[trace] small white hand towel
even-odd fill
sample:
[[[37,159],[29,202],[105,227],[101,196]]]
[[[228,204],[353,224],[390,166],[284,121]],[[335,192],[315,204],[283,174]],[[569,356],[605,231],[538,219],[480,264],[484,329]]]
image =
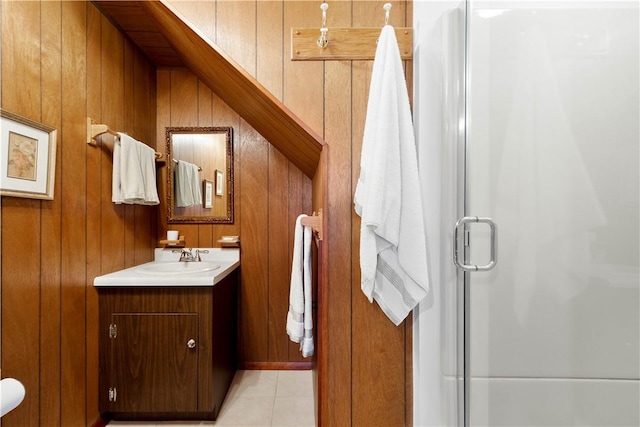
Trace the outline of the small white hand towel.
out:
[[[159,203],[156,184],[155,151],[149,147],[124,133],[120,133],[114,144],[113,153],[112,200],[115,203],[154,205]]]
[[[175,167],[174,184],[175,188],[174,188],[177,207],[186,207],[203,203],[200,189],[198,165],[193,164],[185,161],[179,160]]]
[[[120,187],[121,187],[122,176],[120,161],[121,163],[121,148],[120,139],[118,136],[114,142],[112,157],[112,203],[119,204],[123,203],[123,200]]]
[[[312,281],[311,258],[311,253],[312,231],[311,227],[305,226],[304,229],[303,267],[304,307],[304,337],[300,346],[303,357],[308,357],[313,355],[314,351],[312,305]]]
[[[144,190],[144,199],[139,203],[147,205],[155,205],[159,204],[159,198],[157,190],[156,166],[155,155],[155,150],[143,143],[138,141],[137,147],[139,155],[140,165],[142,175]]]
[[[361,169],[354,199],[355,209],[362,219],[360,245],[361,287],[371,303],[375,299],[383,311],[396,325],[400,324],[417,304],[427,295],[429,288],[426,245],[415,143],[409,100],[398,45],[393,27],[388,25],[381,30],[373,66],[361,158]]]
[[[291,341],[298,343],[304,338],[304,300],[303,277],[304,273],[303,266],[303,227],[300,220],[307,215],[301,214],[296,220],[294,235],[294,242],[292,266],[290,283],[289,306],[286,329]]]
[[[286,329],[291,341],[299,343],[303,357],[308,357],[314,354],[312,308],[312,283],[311,260],[311,242],[312,232],[310,227],[306,227],[301,224],[301,220],[308,215],[302,214],[297,217],[294,233],[294,243],[292,268],[290,285],[289,308],[287,315]]]

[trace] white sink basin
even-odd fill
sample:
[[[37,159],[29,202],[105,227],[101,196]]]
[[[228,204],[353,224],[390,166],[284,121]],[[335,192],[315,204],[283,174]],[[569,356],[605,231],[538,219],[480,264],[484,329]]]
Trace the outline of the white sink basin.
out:
[[[202,261],[198,262],[179,262],[177,253],[173,252],[173,249],[156,248],[154,252],[154,260],[135,266],[96,277],[93,282],[95,287],[193,287],[204,286],[209,287],[214,286],[222,280],[240,265],[240,253],[239,248],[192,248],[199,251]]]
[[[211,262],[155,262],[134,269],[136,273],[155,276],[193,274],[206,272],[215,270],[221,267],[219,264]]]

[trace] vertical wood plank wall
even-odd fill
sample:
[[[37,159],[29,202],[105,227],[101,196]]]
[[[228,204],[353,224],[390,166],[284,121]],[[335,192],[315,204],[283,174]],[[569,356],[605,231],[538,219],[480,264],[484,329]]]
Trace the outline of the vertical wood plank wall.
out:
[[[394,426],[411,424],[411,322],[395,327],[375,305],[370,305],[360,290],[359,257],[359,218],[353,211],[353,194],[358,176],[361,144],[372,65],[372,61],[326,61],[290,62],[290,27],[319,27],[321,22],[320,2],[304,1],[218,1],[208,2],[170,2],[277,97],[328,143],[327,166],[328,188],[326,202],[329,226],[328,240],[327,341],[327,364],[320,380],[322,388],[319,412],[321,425],[338,426]],[[381,27],[384,22],[383,1],[364,0],[330,1],[327,27]],[[396,26],[412,26],[412,0],[393,1],[389,22]],[[241,180],[252,180],[251,186],[266,178],[279,180],[270,148],[268,170],[261,168],[258,162],[251,171],[243,169]],[[275,262],[270,257],[270,272],[265,276],[258,273],[248,281],[243,280],[243,286],[252,288],[257,298],[263,290],[260,285],[278,274]],[[266,235],[245,226],[247,211],[245,206],[241,222],[242,241],[264,239]],[[260,148],[245,143],[241,155],[243,163],[267,156]],[[240,203],[252,203],[253,207],[274,209],[273,204],[243,193]],[[263,307],[244,321],[264,331],[260,323],[268,314]],[[256,357],[264,343],[259,339],[251,348],[244,349],[243,357]],[[279,238],[269,235],[269,258],[279,245]],[[406,65],[409,89],[411,85],[411,60]],[[270,345],[269,352],[280,352]]]
[[[1,420],[5,426],[86,425],[97,419],[97,296],[91,284],[94,276],[150,260],[157,241],[167,230],[164,168],[159,169],[160,208],[116,206],[110,202],[111,153],[84,144],[86,115],[145,140],[164,153],[164,127],[233,125],[235,132],[235,223],[231,225],[176,225],[192,246],[215,246],[220,235],[239,234],[242,242],[241,361],[245,363],[300,361],[297,346],[287,341],[284,329],[293,223],[298,213],[311,211],[312,182],[185,69],[154,69],[90,2],[26,1],[0,2],[2,18],[2,108],[59,128],[59,142],[55,200],[45,201],[3,197],[1,213],[2,342],[1,359],[2,376],[18,377],[29,389],[24,404]],[[289,28],[320,26],[320,1],[177,1],[174,5],[330,144],[323,156],[328,184],[324,201],[328,218],[328,271],[326,343],[326,366],[321,379],[320,421],[323,426],[392,426],[410,424],[411,344],[410,324],[395,328],[360,292],[358,258],[359,219],[353,212],[353,193],[359,170],[359,157],[372,61],[290,62]],[[328,26],[382,26],[384,1],[347,0],[330,3]],[[398,26],[411,26],[411,0],[392,1],[391,24]]]
[[[24,403],[1,419],[4,426],[79,426],[92,424],[98,417],[97,396],[98,357],[97,295],[92,285],[95,276],[150,260],[156,243],[158,211],[157,207],[117,206],[111,203],[111,152],[86,145],[86,117],[90,116],[118,131],[125,131],[154,147],[156,127],[156,70],[91,3],[72,1],[2,1],[0,5],[2,18],[1,97],[2,108],[57,128],[58,140],[54,201],[9,197],[1,198],[1,377],[14,377],[23,382],[27,391]]]
[[[169,228],[178,230],[189,247],[219,247],[218,240],[224,235],[239,235],[241,243],[241,271],[239,337],[239,363],[241,367],[275,368],[292,367],[303,360],[298,349],[290,345],[285,326],[288,302],[294,226],[297,215],[311,211],[311,180],[274,148],[187,69],[159,69],[157,73],[158,117],[158,150],[165,152],[165,127],[231,126],[234,130],[235,195],[235,220],[233,224],[167,224],[165,220],[161,227],[160,236]],[[163,199],[161,208],[166,219],[166,204]],[[166,180],[164,167],[161,173]]]

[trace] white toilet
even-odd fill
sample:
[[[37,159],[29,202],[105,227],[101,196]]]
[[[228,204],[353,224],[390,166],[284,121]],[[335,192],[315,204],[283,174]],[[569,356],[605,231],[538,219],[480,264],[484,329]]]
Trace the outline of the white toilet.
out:
[[[5,378],[0,381],[0,418],[15,408],[21,403],[25,395],[25,388],[21,382],[12,378]]]

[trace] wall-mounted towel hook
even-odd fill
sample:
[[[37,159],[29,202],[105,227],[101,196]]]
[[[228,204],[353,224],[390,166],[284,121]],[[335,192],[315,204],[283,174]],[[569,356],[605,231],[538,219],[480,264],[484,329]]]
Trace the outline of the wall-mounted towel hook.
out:
[[[326,35],[328,29],[326,26],[326,17],[327,13],[326,12],[329,6],[327,3],[322,3],[320,7],[322,11],[322,26],[320,29],[320,37],[317,41],[317,46],[323,49],[327,46],[328,42]]]
[[[391,3],[385,3],[383,6],[384,11],[385,9],[385,25],[388,25],[390,12],[392,5]]]

